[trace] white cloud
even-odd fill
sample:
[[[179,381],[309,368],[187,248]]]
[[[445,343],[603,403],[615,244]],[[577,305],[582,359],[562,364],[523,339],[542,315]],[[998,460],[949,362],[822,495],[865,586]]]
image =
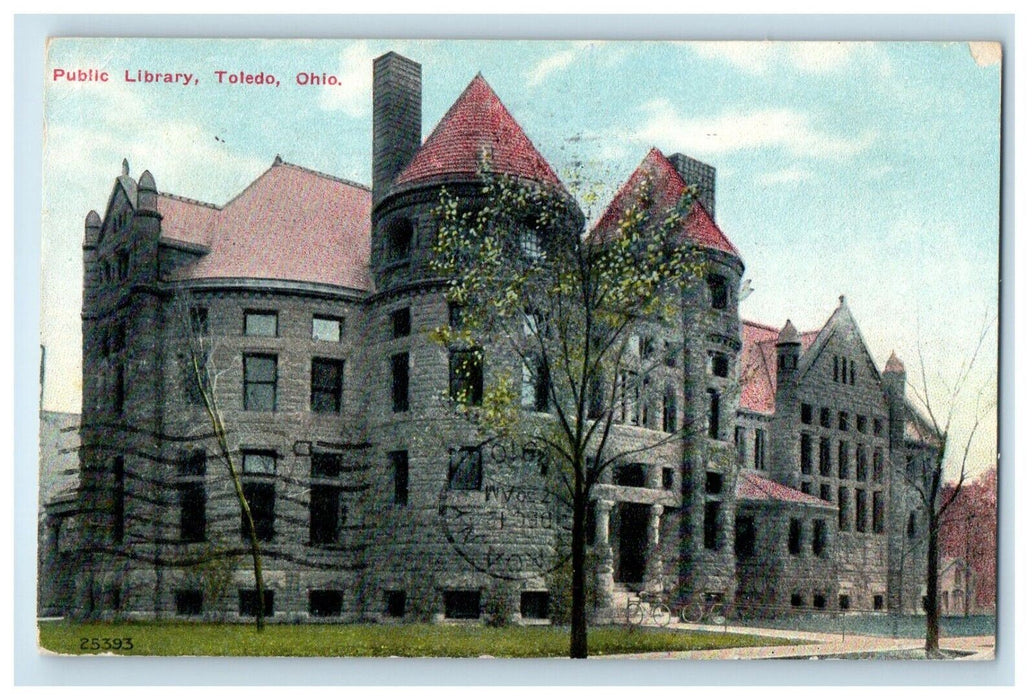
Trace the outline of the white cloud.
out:
[[[731,42],[695,42],[687,45],[697,56],[708,59],[724,61],[743,71],[758,75],[774,70],[793,68],[801,72],[817,74],[834,72],[843,69],[852,62],[872,52],[873,44],[862,42],[826,42],[820,41],[792,42],[735,41]]]
[[[551,54],[538,62],[527,73],[527,87],[536,87],[553,74],[563,70],[572,64],[580,53],[595,46],[601,42],[589,41],[573,42],[572,47]]]
[[[374,51],[367,42],[356,42],[341,51],[338,71],[336,76],[340,82],[338,85],[324,85],[320,93],[320,108],[330,111],[341,111],[352,117],[363,117],[370,112],[372,82],[372,61],[374,57]]]
[[[763,148],[778,148],[798,157],[843,157],[857,153],[868,147],[876,138],[875,133],[867,133],[853,140],[826,133],[816,128],[805,114],[787,109],[769,109],[752,112],[729,112],[712,118],[689,118],[679,114],[668,100],[654,100],[641,107],[649,115],[636,135],[639,140],[667,149],[683,149],[700,154],[715,154]]]
[[[814,179],[814,174],[810,171],[797,166],[791,166],[779,170],[759,174],[756,178],[757,182],[762,185],[793,184],[803,182]]]

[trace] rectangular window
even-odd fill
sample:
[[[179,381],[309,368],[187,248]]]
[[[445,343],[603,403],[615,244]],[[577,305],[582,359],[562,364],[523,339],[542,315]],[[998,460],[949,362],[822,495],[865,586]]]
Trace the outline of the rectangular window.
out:
[[[830,413],[830,409],[825,407],[820,408],[820,422],[821,426],[825,428],[829,428],[831,424]]]
[[[876,534],[882,534],[884,531],[884,504],[883,495],[879,490],[872,493],[872,531]]]
[[[856,526],[856,531],[862,533],[867,532],[867,497],[866,490],[858,489],[855,494],[855,504],[856,510],[855,514]]]
[[[878,418],[873,418],[873,432],[875,436],[881,436],[883,432],[883,424],[882,420]]]
[[[124,367],[120,364],[116,367],[113,403],[114,411],[121,415],[124,409],[125,399],[125,374]]]
[[[339,317],[321,316],[314,315],[312,322],[312,340],[319,341],[332,342],[337,343],[341,341],[343,320]]]
[[[858,444],[856,452],[856,460],[857,464],[856,469],[856,477],[857,481],[867,481],[867,461],[866,450],[864,446]]]
[[[312,616],[317,617],[337,617],[341,616],[343,604],[343,592],[338,590],[311,590],[309,593],[309,611]]]
[[[800,488],[801,492],[811,495],[812,493],[812,482],[807,480],[801,481]]]
[[[277,355],[245,354],[243,357],[244,369],[243,395],[244,411],[276,411],[277,381]]]
[[[316,478],[338,478],[342,470],[342,455],[338,453],[324,452],[314,452],[311,456],[311,463],[310,476]]]
[[[790,603],[793,608],[802,607],[803,603],[802,595],[798,593],[793,593],[790,597]]]
[[[522,591],[520,601],[520,607],[521,617],[525,619],[549,619],[549,593],[546,591]]]
[[[711,305],[713,309],[722,310],[727,308],[728,302],[728,283],[726,278],[720,275],[713,274],[708,276],[707,281],[710,297]]]
[[[391,323],[392,338],[396,339],[409,336],[411,332],[411,315],[409,306],[392,312],[390,317]]]
[[[740,515],[736,517],[735,530],[735,553],[738,559],[743,559],[755,555],[755,539],[756,537],[754,519],[752,516]]]
[[[309,532],[310,544],[317,545],[326,545],[336,543],[339,529],[340,497],[340,491],[338,487],[322,485],[312,485],[310,492],[310,528]]]
[[[409,473],[408,452],[404,450],[402,451],[394,451],[388,453],[389,462],[393,473],[394,489],[394,503],[398,505],[408,505]]]
[[[839,358],[836,356],[832,358],[833,362],[832,369],[833,367],[832,378],[833,381],[837,382],[839,378]]]
[[[637,463],[617,465],[613,467],[613,483],[618,486],[637,487],[645,487],[647,483],[646,476],[646,465]]]
[[[478,619],[481,613],[480,600],[480,591],[458,591],[444,591],[443,595],[444,599],[445,617],[449,619]]]
[[[839,441],[838,460],[838,476],[842,479],[849,479],[849,444],[844,441]]]
[[[175,592],[175,600],[176,614],[179,616],[187,616],[200,615],[202,611],[203,595],[201,590],[180,590]]]
[[[884,609],[884,596],[879,594],[873,596],[873,606],[874,610],[879,611]]]
[[[719,425],[720,419],[720,409],[719,392],[713,388],[707,390],[709,404],[708,423],[708,437],[714,439],[718,439],[720,431]]]
[[[726,378],[729,374],[729,358],[725,355],[717,354],[712,356],[711,361],[712,374],[717,377]]]
[[[838,492],[838,509],[839,529],[842,531],[848,531],[850,528],[850,514],[849,510],[851,506],[849,499],[849,489],[846,487],[839,487]]]
[[[704,541],[704,547],[709,550],[719,550],[720,508],[720,501],[705,501],[704,510],[703,537]]]
[[[206,518],[206,492],[204,483],[200,482],[178,484],[180,512],[180,542],[201,542],[205,540]]]
[[[311,365],[311,411],[319,413],[339,413],[341,408],[341,400],[343,380],[343,361],[334,359],[314,358]]]
[[[462,447],[450,450],[449,490],[480,490],[482,485],[482,454],[481,447]]]
[[[114,491],[112,501],[112,536],[115,544],[121,544],[124,538],[125,528],[125,459],[121,455],[114,458],[113,470]]]
[[[831,472],[831,450],[830,439],[826,437],[821,437],[819,445],[819,472],[821,476],[829,476]]]
[[[662,488],[666,490],[670,490],[674,487],[675,470],[671,467],[663,467],[662,472]]]
[[[849,431],[849,418],[847,412],[841,411],[838,415],[838,422],[839,430],[845,431]]]
[[[406,592],[402,590],[387,590],[384,594],[386,615],[395,618],[400,618],[404,617],[406,610]]]
[[[824,520],[818,519],[813,520],[812,545],[812,549],[814,556],[820,557],[824,555],[826,550],[827,540],[826,524]]]
[[[532,356],[522,363],[522,392],[521,397],[523,409],[538,412],[547,412],[549,401],[549,386],[547,373],[540,356]]]
[[[800,554],[801,550],[802,529],[800,519],[793,518],[789,520],[788,541],[788,550],[789,554],[796,555]]]
[[[209,334],[209,329],[208,308],[195,306],[197,307],[191,307],[189,312],[190,316],[190,323],[192,334],[197,337],[206,336]]]
[[[409,353],[401,353],[391,356],[391,370],[392,376],[391,385],[392,409],[395,413],[409,411]]]
[[[255,589],[239,589],[239,615],[247,617],[255,617],[258,609],[258,600]],[[263,591],[263,617],[272,617],[274,608],[274,592],[268,589]]]
[[[873,455],[873,462],[871,476],[874,482],[883,482],[884,458],[884,452],[880,447],[875,449]]]
[[[766,461],[765,457],[766,441],[765,430],[761,428],[755,429],[755,444],[754,465],[757,470],[764,470],[766,467]]]
[[[248,336],[269,337],[276,337],[278,334],[278,313],[267,311],[246,311],[244,315],[244,335]]]
[[[204,476],[206,472],[206,453],[202,448],[189,451],[182,451],[179,456],[178,463],[178,476]]]
[[[448,303],[448,322],[451,330],[458,330],[462,328],[465,320],[465,316],[462,305],[452,302]]]
[[[857,415],[856,422],[857,431],[861,433],[866,433],[867,429],[867,418],[861,415]]]
[[[246,450],[242,452],[242,469],[245,474],[254,474],[271,476],[276,474],[276,452],[268,450]]]
[[[664,353],[665,353],[663,361],[666,367],[676,367],[678,354],[680,349],[679,344],[669,341],[665,341],[664,346]]]
[[[723,475],[719,473],[710,471],[706,473],[705,488],[705,492],[710,495],[720,495],[723,491]]]
[[[808,474],[812,473],[812,436],[803,432],[800,436],[800,469],[803,474]]]
[[[745,436],[745,428],[742,426],[736,426],[734,438],[737,456],[738,464],[743,466],[746,462],[747,458],[747,444]]]
[[[453,401],[462,404],[476,406],[481,405],[483,393],[483,366],[482,349],[452,350],[449,357],[449,378],[450,396]]]
[[[847,382],[847,359],[843,357],[841,359],[841,383],[846,384]]]
[[[856,374],[855,365],[855,361],[850,361],[850,384],[855,385]]]
[[[664,432],[673,433],[677,432],[677,405],[675,389],[671,386],[667,386],[665,390],[663,402],[662,428]],[[738,429],[736,427],[735,432],[735,440],[736,438]]]
[[[250,480],[244,482],[242,486],[246,500],[249,505],[256,532],[257,539],[262,542],[270,542],[274,536],[275,506],[275,485],[268,481],[256,481]],[[250,537],[247,519],[242,511],[241,535],[247,541]]]
[[[911,539],[916,537],[916,511],[911,511],[908,516],[907,529],[907,537]]]
[[[821,593],[815,593],[813,597],[813,607],[816,609],[826,609],[826,597]]]
[[[851,597],[847,594],[840,594],[838,598],[840,610],[849,610],[851,603]]]
[[[813,413],[811,404],[802,403],[800,408],[801,418],[801,422],[804,424],[811,424],[813,419]]]
[[[826,484],[821,484],[820,486],[819,495],[821,499],[829,502],[832,501],[831,490],[830,485]]]

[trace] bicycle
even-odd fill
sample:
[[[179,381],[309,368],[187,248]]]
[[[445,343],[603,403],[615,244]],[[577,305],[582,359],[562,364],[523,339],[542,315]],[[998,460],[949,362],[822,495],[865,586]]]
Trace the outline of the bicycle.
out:
[[[679,617],[682,622],[687,623],[707,624],[713,616],[717,609],[722,609],[722,603],[720,598],[712,594],[702,593],[697,596],[697,600],[691,602],[679,607]]]
[[[626,620],[627,626],[631,627],[643,624],[648,615],[653,623],[661,627],[666,627],[672,622],[672,612],[669,606],[656,595],[641,591],[637,599],[628,600],[626,606]]]

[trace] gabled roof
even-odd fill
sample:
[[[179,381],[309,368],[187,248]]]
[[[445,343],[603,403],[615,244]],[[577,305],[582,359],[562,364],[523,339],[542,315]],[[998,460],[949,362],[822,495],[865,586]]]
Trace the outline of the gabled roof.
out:
[[[272,166],[222,208],[168,194],[159,195],[159,210],[163,217],[162,226],[164,238],[207,247],[210,251],[196,261],[176,270],[173,275],[176,279],[208,279],[237,278],[270,279],[325,284],[365,291],[372,288],[369,272],[371,191],[364,186],[285,162],[278,157]]]
[[[617,228],[624,212],[632,205],[632,199],[640,186],[649,178],[655,197],[654,205],[661,213],[677,205],[688,185],[659,149],[653,147],[613,198],[593,228],[593,235],[604,237]],[[739,252],[715,223],[700,201],[696,201],[683,222],[683,230],[693,241],[702,246],[722,251],[739,257]]]
[[[768,479],[756,472],[744,468],[739,474],[736,489],[736,500],[741,501],[772,501],[805,505],[828,508],[836,508],[833,504],[819,498]]]
[[[776,347],[780,333],[777,328],[744,319],[742,329],[742,343],[741,386],[740,409],[762,414],[772,414],[775,409],[777,356]],[[803,353],[814,344],[819,332],[814,330],[799,334]]]
[[[881,382],[881,375],[867,345],[863,340],[857,323],[852,315],[844,296],[840,296],[838,306],[818,333],[811,347],[807,350],[804,343],[803,346],[799,372],[800,376],[808,372],[835,333],[840,329],[846,328],[860,339],[860,344],[872,375],[877,381]]]
[[[482,76],[478,73],[449,109],[407,166],[394,181],[396,185],[410,184],[450,176],[477,176],[484,158],[488,157],[490,169],[493,173],[514,175],[551,185],[562,186],[559,178]]]

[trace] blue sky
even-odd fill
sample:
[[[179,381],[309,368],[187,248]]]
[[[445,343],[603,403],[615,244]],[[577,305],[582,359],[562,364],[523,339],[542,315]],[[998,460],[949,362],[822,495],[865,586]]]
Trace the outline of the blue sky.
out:
[[[957,43],[801,43],[274,41],[100,39],[52,41],[48,55],[44,176],[42,340],[49,356],[45,409],[79,410],[79,320],[82,222],[87,210],[102,210],[125,157],[134,176],[151,169],[161,190],[222,204],[267,168],[277,154],[291,162],[362,182],[370,182],[370,59],[391,49],[423,63],[425,136],[476,73],[481,71],[544,155],[560,172],[579,161],[590,176],[617,187],[652,146],[697,157],[717,167],[717,222],[741,251],[753,291],[741,307],[744,317],[776,325],[789,318],[802,330],[819,328],[844,294],[880,369],[894,348],[915,378],[920,349],[931,371],[951,379],[977,339],[984,315],[996,315],[999,235],[1000,61],[995,47]],[[977,410],[985,416],[975,464],[984,467],[995,459],[995,415],[978,409],[995,399],[996,339],[990,336],[980,356],[957,420],[970,423]],[[195,73],[198,86],[127,84],[121,78],[125,70]],[[215,70],[274,73],[281,87],[218,85]],[[108,70],[111,82],[77,84],[49,80],[53,68]],[[339,86],[297,86],[297,72],[334,73]]]

